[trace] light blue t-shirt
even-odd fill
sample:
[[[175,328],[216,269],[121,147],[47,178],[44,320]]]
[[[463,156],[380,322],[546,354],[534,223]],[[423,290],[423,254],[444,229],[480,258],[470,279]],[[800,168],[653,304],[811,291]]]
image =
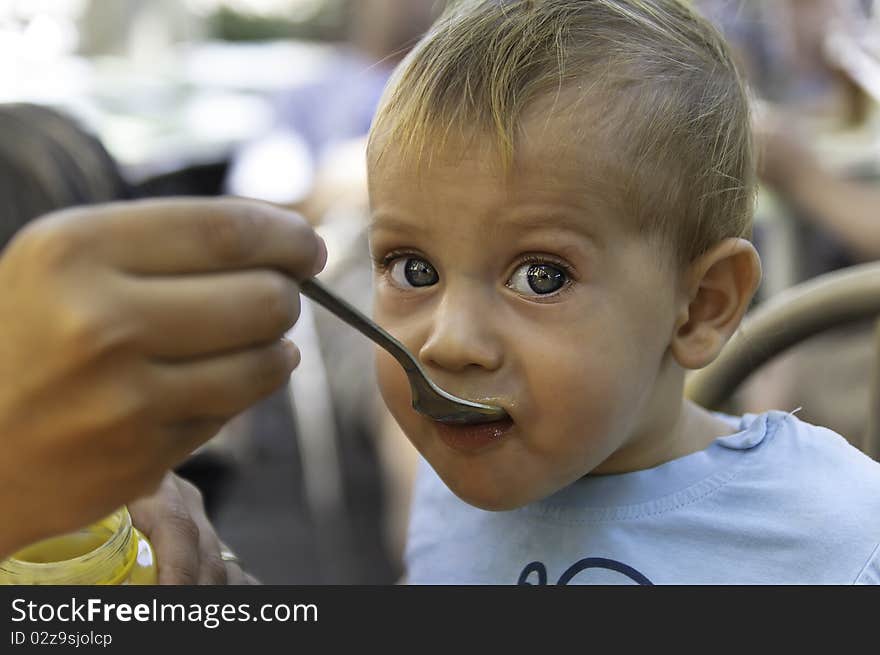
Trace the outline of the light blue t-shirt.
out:
[[[832,431],[805,423],[782,411],[731,419],[741,431],[713,442],[708,448],[651,469],[618,475],[587,477],[543,500],[512,511],[492,512],[476,509],[454,496],[425,462],[421,463],[412,509],[406,557],[409,584],[814,584],[880,584],[880,466]]]

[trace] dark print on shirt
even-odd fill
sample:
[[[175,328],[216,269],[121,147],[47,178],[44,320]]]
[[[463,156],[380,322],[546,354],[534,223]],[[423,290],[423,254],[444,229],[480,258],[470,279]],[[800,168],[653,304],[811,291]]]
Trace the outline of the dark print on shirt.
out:
[[[584,558],[575,563],[564,572],[556,583],[558,585],[568,585],[574,577],[584,571],[591,569],[603,569],[613,571],[623,575],[640,585],[654,585],[647,577],[635,569],[618,561],[604,558]],[[547,572],[546,567],[542,562],[536,561],[526,565],[520,575],[517,584],[522,585],[547,585]],[[535,573],[538,579],[534,583],[529,579]]]

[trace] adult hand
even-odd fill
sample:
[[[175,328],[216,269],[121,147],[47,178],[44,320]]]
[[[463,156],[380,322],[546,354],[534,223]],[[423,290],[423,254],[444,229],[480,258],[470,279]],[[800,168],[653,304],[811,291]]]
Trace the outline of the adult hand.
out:
[[[220,553],[225,549],[206,515],[201,493],[194,485],[174,474],[168,473],[153,496],[130,503],[128,507],[134,525],[145,534],[154,547],[158,564],[158,582],[163,585],[222,584],[258,584],[255,579],[244,572],[238,562],[224,560]]]
[[[300,314],[297,281],[320,271],[327,256],[323,244],[301,217],[267,204],[234,199],[214,200],[174,199],[121,203],[62,211],[36,221],[20,232],[0,255],[0,442],[4,453],[0,461],[0,557],[38,539],[80,527],[157,488],[166,472],[216,433],[227,420],[283,384],[300,359],[295,346],[281,339]]]

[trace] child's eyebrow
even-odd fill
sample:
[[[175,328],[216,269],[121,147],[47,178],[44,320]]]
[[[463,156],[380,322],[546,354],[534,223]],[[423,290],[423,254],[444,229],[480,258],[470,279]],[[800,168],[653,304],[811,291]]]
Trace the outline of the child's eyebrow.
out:
[[[511,214],[501,214],[493,218],[487,229],[493,237],[509,235],[511,231],[526,232],[555,230],[568,232],[584,237],[595,247],[601,247],[603,240],[591,226],[587,217],[567,212],[562,212],[536,208],[525,212],[518,212]],[[382,213],[373,216],[367,228],[369,236],[378,231],[398,232],[413,235],[424,233],[426,229],[424,225],[401,219],[391,214]]]
[[[526,213],[519,213],[501,218],[493,226],[493,232],[502,233],[510,228],[523,232],[542,230],[559,230],[574,233],[584,237],[597,246],[601,246],[603,240],[585,216],[579,216],[566,212],[562,213],[550,211],[533,210]]]
[[[383,215],[374,215],[371,219],[367,227],[367,232],[372,233],[376,231],[383,230],[399,232],[406,232],[413,233],[419,231],[419,226],[411,222],[399,219],[392,216],[381,214]]]

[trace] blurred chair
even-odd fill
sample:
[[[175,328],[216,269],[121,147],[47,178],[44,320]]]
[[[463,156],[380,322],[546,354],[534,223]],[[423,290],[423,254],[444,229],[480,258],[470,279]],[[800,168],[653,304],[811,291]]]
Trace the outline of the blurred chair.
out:
[[[757,307],[745,320],[741,328],[715,362],[705,369],[693,373],[687,378],[685,392],[687,397],[708,409],[722,410],[730,400],[734,392],[745,379],[778,354],[812,336],[833,328],[851,323],[880,317],[880,261],[826,274],[795,286]],[[874,369],[871,389],[866,391],[866,402],[870,403],[869,417],[862,435],[850,435],[850,441],[874,459],[880,460],[880,320],[876,328]],[[821,385],[822,371],[814,371]]]

